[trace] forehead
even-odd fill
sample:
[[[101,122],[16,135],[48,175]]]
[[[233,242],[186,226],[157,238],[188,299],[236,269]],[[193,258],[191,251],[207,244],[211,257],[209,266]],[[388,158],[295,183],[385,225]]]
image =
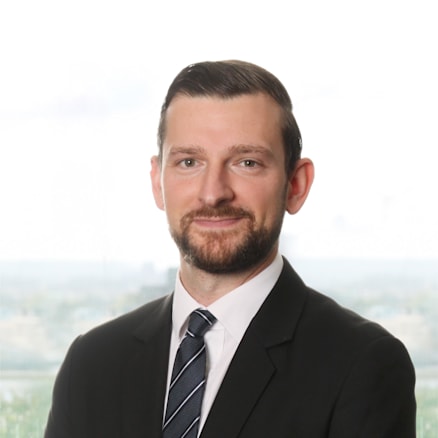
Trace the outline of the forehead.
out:
[[[191,97],[184,95],[179,95],[174,98],[169,106],[166,116],[166,126],[164,144],[182,141],[196,141],[190,137],[207,137],[214,136],[231,137],[235,136],[247,137],[247,141],[281,141],[282,111],[280,107],[270,96],[260,93],[229,98],[213,97],[207,96]],[[237,137],[229,140],[238,141]]]

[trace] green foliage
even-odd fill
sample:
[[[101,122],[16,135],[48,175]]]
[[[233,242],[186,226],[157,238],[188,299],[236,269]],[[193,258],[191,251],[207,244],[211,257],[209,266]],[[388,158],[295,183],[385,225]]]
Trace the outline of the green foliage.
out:
[[[418,409],[417,420],[417,438],[438,438],[438,388],[433,386],[431,387],[421,388],[417,389],[417,405]]]
[[[19,389],[1,390],[0,395],[0,436],[4,438],[42,438],[51,401],[51,390],[53,383],[53,377],[47,377],[35,376],[26,378],[23,386],[19,384]],[[8,379],[4,379],[7,387]]]

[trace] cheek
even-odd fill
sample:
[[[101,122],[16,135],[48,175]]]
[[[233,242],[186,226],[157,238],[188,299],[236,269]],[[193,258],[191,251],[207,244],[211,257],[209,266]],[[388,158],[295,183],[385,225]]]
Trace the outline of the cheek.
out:
[[[200,184],[196,178],[175,178],[169,177],[164,179],[163,180],[163,195],[166,203],[170,208],[172,204],[173,205],[182,205],[186,204],[189,209],[191,204],[198,199],[198,193]]]
[[[259,201],[256,206],[260,220],[260,222],[267,225],[271,225],[278,222],[279,219],[283,217],[286,210],[286,195],[284,187],[278,190],[267,193],[262,197],[259,197]]]
[[[186,197],[186,191],[181,185],[173,184],[175,185],[167,184],[163,192],[163,198],[165,203],[168,208],[173,208],[178,205],[184,202],[184,200]]]
[[[193,203],[193,196],[189,192],[188,188],[184,185],[179,184],[167,184],[165,190],[163,190],[163,200],[164,208],[168,217],[168,220],[173,222],[177,221],[185,214],[190,211]]]

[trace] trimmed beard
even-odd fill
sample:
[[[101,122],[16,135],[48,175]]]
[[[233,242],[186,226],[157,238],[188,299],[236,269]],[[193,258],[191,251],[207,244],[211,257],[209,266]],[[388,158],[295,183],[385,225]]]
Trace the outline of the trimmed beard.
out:
[[[267,257],[278,241],[282,225],[285,210],[279,211],[278,217],[271,228],[263,227],[257,228],[254,214],[244,209],[228,206],[220,206],[218,207],[205,207],[185,215],[181,220],[181,233],[171,229],[171,234],[185,261],[203,271],[213,274],[240,273],[252,268],[260,263]],[[212,217],[221,217],[228,218],[232,217],[241,218],[246,221],[245,230],[229,231],[197,231],[202,243],[196,243],[196,237],[192,236],[190,232],[191,223],[195,217],[207,218]]]

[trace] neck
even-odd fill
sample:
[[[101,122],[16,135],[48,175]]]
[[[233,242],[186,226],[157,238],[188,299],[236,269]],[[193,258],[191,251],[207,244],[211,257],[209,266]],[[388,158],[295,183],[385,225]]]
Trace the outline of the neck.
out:
[[[190,264],[181,256],[180,276],[181,281],[188,293],[200,304],[206,307],[238,287],[255,277],[272,263],[276,256],[278,251],[277,245],[261,262],[247,270],[241,272],[218,274],[214,274],[201,270]]]

